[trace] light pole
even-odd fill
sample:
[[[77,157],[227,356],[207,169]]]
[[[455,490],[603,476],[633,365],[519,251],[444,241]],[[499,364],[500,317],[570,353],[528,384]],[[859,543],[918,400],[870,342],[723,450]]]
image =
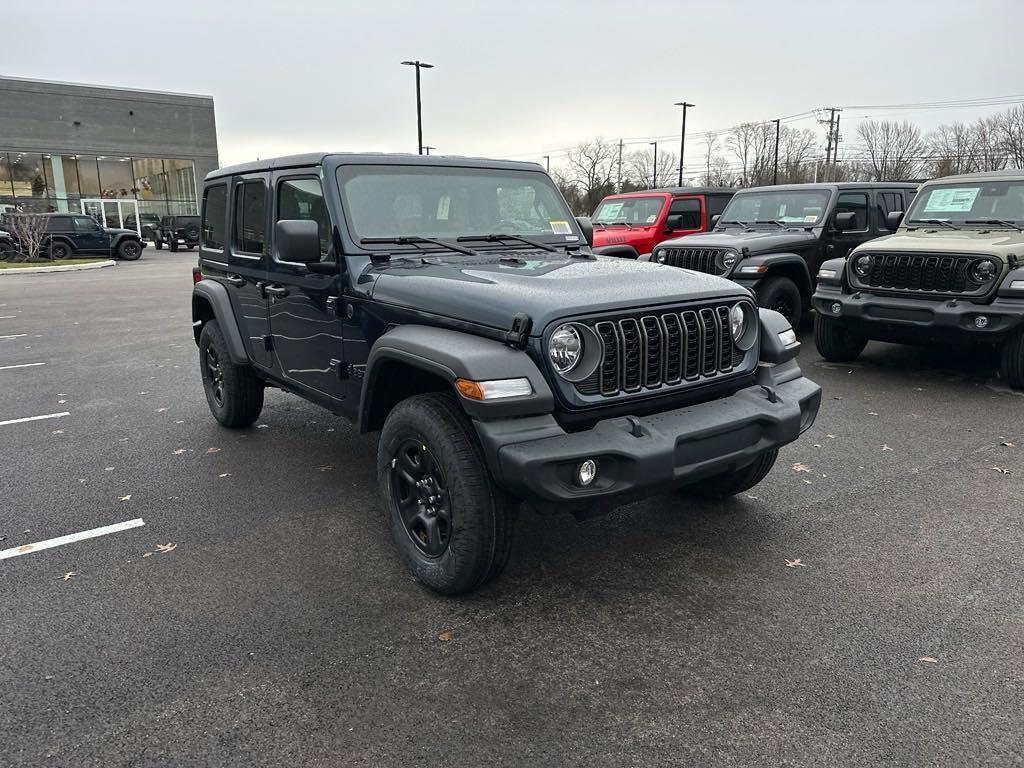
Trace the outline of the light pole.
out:
[[[546,163],[546,172],[550,173],[550,158],[549,154],[542,157],[545,159]]]
[[[416,97],[417,126],[418,142],[418,153],[422,156],[424,150],[422,134],[421,84],[420,83],[420,70],[424,68],[428,69],[433,67],[434,65],[416,60],[412,61],[404,61],[400,64],[415,67]]]
[[[650,142],[649,145],[654,147],[653,154],[652,189],[657,187],[657,142]]]
[[[775,123],[776,127],[774,154],[773,185],[778,185],[778,157],[780,134],[780,119],[776,119],[772,121]]]
[[[682,187],[683,181],[683,160],[685,145],[685,136],[687,108],[696,106],[695,105],[684,101],[675,103],[675,106],[682,106],[682,122],[680,142],[679,171],[678,182],[678,186]]]
[[[429,156],[431,150],[435,150],[438,148],[436,147],[424,145],[423,148],[424,150],[426,155]]]

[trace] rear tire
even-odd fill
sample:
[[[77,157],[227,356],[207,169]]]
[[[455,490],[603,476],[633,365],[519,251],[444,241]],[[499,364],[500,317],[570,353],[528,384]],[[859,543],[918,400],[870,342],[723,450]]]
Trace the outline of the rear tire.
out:
[[[814,334],[815,346],[822,357],[831,362],[849,362],[855,360],[863,351],[868,341],[865,336],[852,330],[840,321],[823,315],[815,312],[814,323]]]
[[[154,237],[154,245],[157,250],[161,250],[163,247],[163,241],[158,237]]]
[[[125,239],[117,246],[117,255],[119,259],[126,261],[134,261],[140,258],[143,250],[140,242],[132,239]]]
[[[72,254],[72,249],[66,242],[52,242],[48,248],[48,255],[51,260],[64,260],[70,258]]]
[[[792,328],[798,329],[802,320],[803,304],[799,289],[793,281],[786,277],[777,276],[767,278],[760,282],[755,289],[759,306],[779,312],[789,321]]]
[[[1001,372],[1009,387],[1017,389],[1024,389],[1024,329],[1019,329],[1004,342],[1001,351]]]
[[[227,344],[216,320],[206,322],[199,340],[201,374],[208,405],[215,418],[224,426],[230,428],[243,428],[251,425],[260,415],[264,400],[264,385],[248,365],[237,365],[232,362]]]
[[[168,241],[168,247],[169,251],[174,252],[178,250],[177,238],[173,238]]]
[[[449,595],[468,593],[500,574],[508,561],[514,536],[515,509],[504,493],[494,486],[471,426],[451,394],[432,393],[411,397],[397,404],[386,419],[379,442],[377,460],[379,491],[400,558],[418,580],[436,592]]]
[[[711,499],[720,499],[736,495],[752,488],[762,481],[772,469],[778,456],[778,449],[773,449],[763,453],[752,463],[736,471],[714,476],[682,488],[682,493]]]

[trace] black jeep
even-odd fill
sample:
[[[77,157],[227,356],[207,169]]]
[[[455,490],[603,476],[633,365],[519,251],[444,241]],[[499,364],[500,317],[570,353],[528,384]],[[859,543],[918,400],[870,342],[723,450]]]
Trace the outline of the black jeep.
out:
[[[43,214],[17,214],[11,215],[39,217],[45,220],[45,235],[42,245],[50,259],[61,260],[83,256],[102,256],[133,262],[141,257],[145,245],[134,230],[102,227],[90,216],[79,214],[47,213]],[[17,239],[17,228],[13,227],[12,235]]]
[[[917,185],[898,183],[838,183],[783,185],[742,190],[733,197],[717,222],[713,232],[663,242],[651,253],[650,260],[669,265],[728,277],[752,290],[760,306],[777,310],[796,327],[809,307],[818,269],[823,260],[842,257],[859,244],[889,233],[888,213],[907,210]]]
[[[200,234],[200,217],[193,215],[173,215],[162,217],[159,224],[154,233],[154,243],[157,250],[162,249],[163,245],[167,244],[169,250],[173,252],[178,250],[179,243],[184,244],[185,248],[190,250],[199,244]]]
[[[380,431],[377,466],[380,493],[401,558],[422,582],[443,593],[466,592],[500,573],[509,556],[518,501],[527,500],[540,510],[563,509],[581,516],[672,487],[715,497],[734,495],[757,484],[774,465],[779,447],[796,439],[815,420],[821,389],[800,373],[796,335],[780,314],[756,308],[747,289],[717,277],[592,254],[590,220],[576,220],[543,168],[531,163],[414,156],[314,154],[264,161],[217,170],[205,178],[199,265],[195,268],[192,310],[203,385],[211,413],[226,427],[248,427],[260,416],[266,386],[282,388],[352,419],[361,432]]]

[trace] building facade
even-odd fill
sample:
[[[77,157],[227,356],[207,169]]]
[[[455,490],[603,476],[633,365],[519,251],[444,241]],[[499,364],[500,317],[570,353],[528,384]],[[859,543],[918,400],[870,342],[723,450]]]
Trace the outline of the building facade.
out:
[[[56,211],[85,212],[110,225],[138,226],[138,221],[164,214],[198,214],[197,182],[219,165],[213,97],[0,77],[0,211]]]

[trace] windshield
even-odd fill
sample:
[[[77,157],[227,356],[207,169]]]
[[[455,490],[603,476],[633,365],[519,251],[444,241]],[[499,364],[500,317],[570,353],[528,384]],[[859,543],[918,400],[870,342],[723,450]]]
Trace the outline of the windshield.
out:
[[[1024,180],[1017,181],[944,184],[924,188],[917,197],[908,215],[908,221],[917,221],[937,219],[957,223],[982,223],[991,219],[1017,223],[1024,222]]]
[[[593,223],[606,225],[618,223],[622,224],[641,225],[654,224],[657,220],[665,202],[665,198],[657,195],[652,197],[636,197],[613,199],[606,199],[600,203],[592,218]]]
[[[787,191],[765,191],[738,193],[733,197],[720,218],[720,224],[725,225],[737,222],[749,224],[759,221],[774,221],[803,226],[811,226],[820,222],[826,211],[830,192],[823,190],[789,190]]]
[[[573,216],[548,177],[540,172],[435,166],[353,166],[340,166],[337,173],[345,213],[353,238],[427,237],[449,239],[462,236],[504,233],[575,242],[580,240],[573,227]]]

